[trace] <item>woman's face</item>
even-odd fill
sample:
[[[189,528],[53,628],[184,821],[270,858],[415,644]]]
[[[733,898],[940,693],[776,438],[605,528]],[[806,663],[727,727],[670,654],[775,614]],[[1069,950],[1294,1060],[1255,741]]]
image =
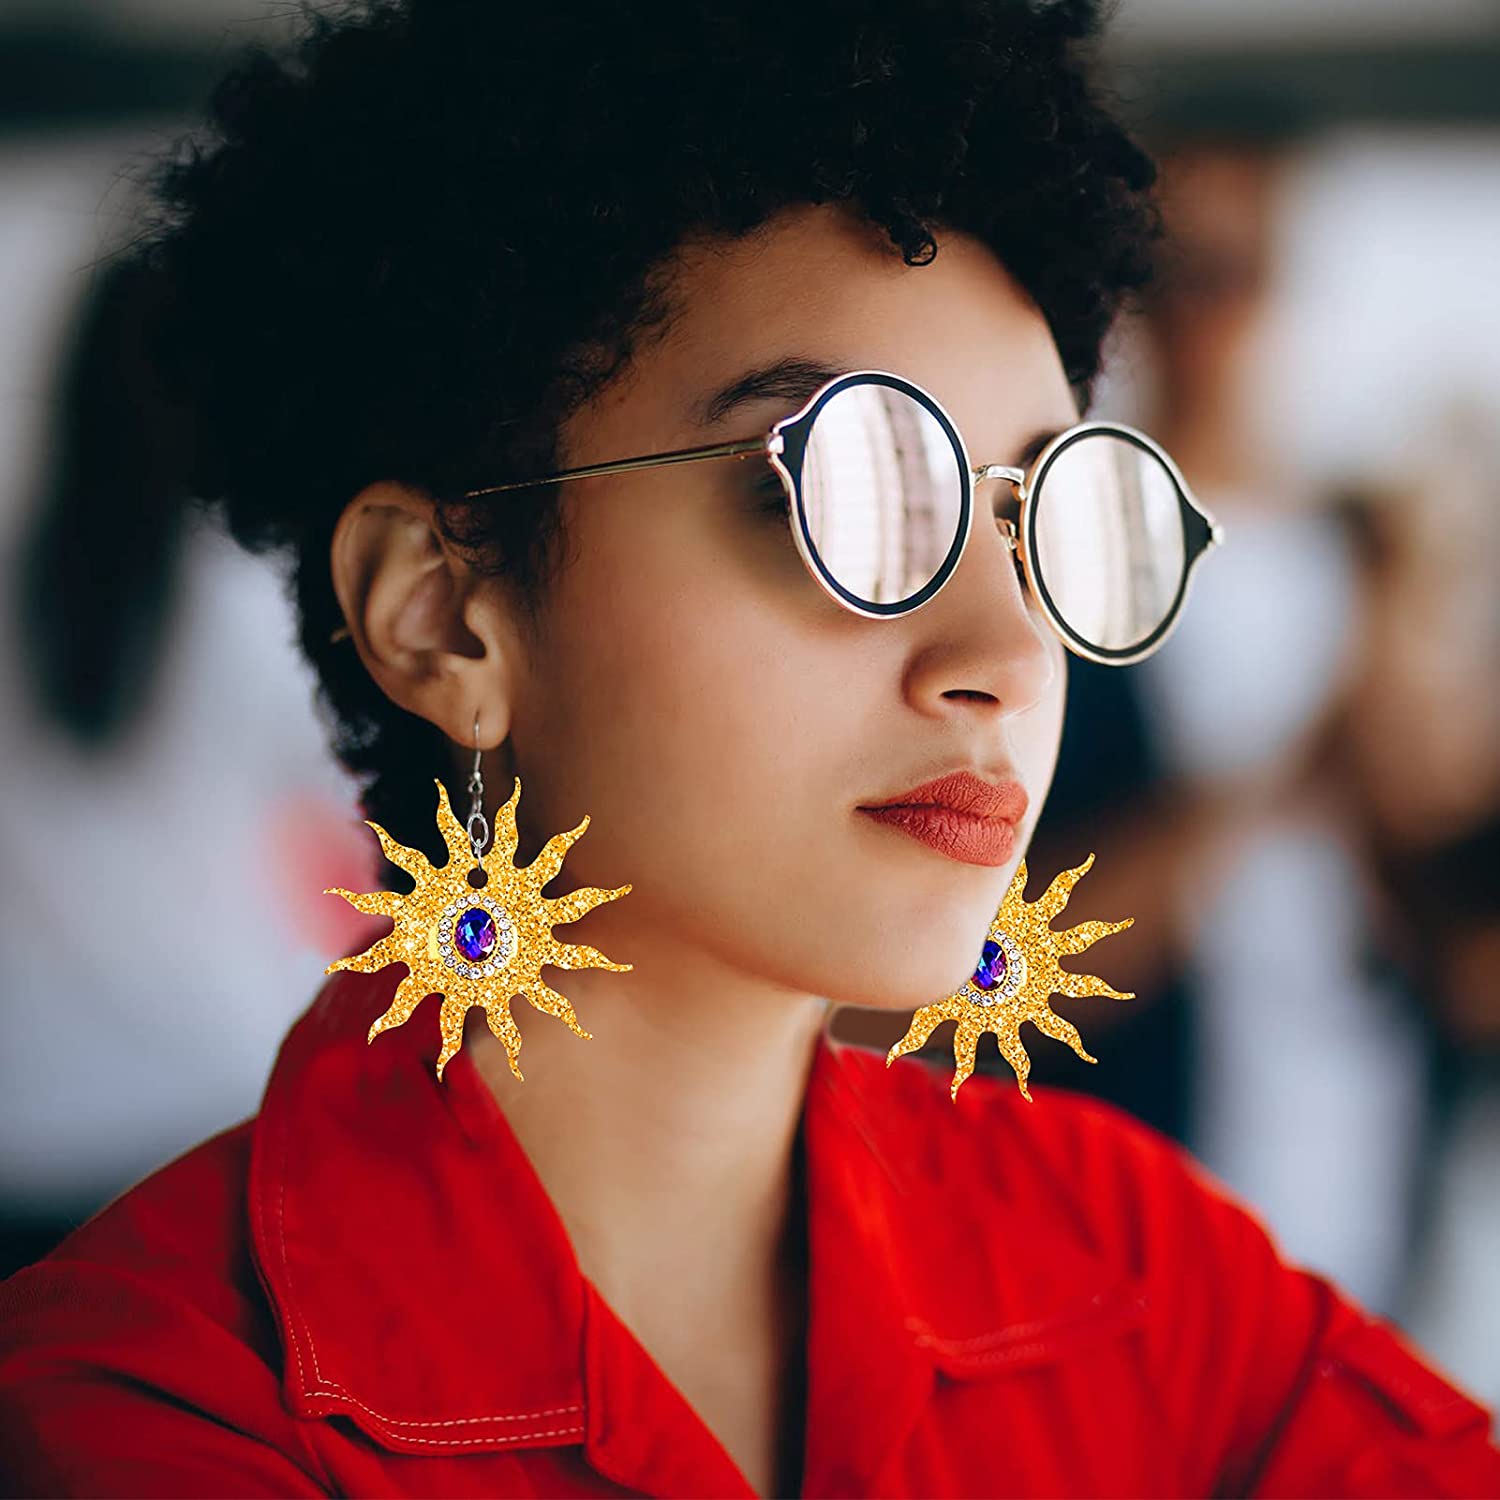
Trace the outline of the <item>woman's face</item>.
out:
[[[882,621],[858,617],[835,604],[803,567],[784,515],[757,492],[771,472],[755,459],[713,461],[577,480],[560,487],[567,558],[543,599],[534,642],[504,676],[508,742],[485,768],[491,803],[520,779],[521,864],[553,833],[592,819],[550,895],[581,884],[634,889],[558,934],[635,965],[630,985],[687,974],[733,986],[747,981],[860,1005],[909,1008],[947,994],[972,971],[984,933],[1024,851],[1051,781],[1065,699],[1064,649],[1025,594],[1011,553],[988,516],[997,481],[981,484],[971,541],[947,587],[914,614]],[[1016,463],[1030,438],[1077,421],[1076,407],[1045,320],[991,254],[973,239],[942,236],[934,262],[909,268],[878,232],[831,206],[787,212],[758,237],[685,252],[672,282],[676,316],[667,334],[639,352],[628,374],[564,427],[561,460],[566,467],[759,435],[802,403],[793,393],[755,397],[706,425],[698,417],[707,398],[752,368],[792,356],[837,370],[877,367],[907,376],[934,394],[959,426],[973,463]],[[957,860],[857,810],[959,767],[1024,785],[1030,800],[1013,851],[1001,868]],[[495,707],[484,705],[487,737],[497,732]],[[617,994],[626,975],[598,975]],[[580,973],[563,985],[577,1001]]]

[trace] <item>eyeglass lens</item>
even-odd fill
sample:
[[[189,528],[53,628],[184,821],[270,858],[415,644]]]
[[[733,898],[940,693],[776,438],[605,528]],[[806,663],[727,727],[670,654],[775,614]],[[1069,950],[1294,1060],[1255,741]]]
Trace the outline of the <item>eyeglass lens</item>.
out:
[[[1045,588],[1053,607],[1078,637],[1102,650],[1123,651],[1148,639],[1168,616],[1177,600],[1186,566],[1186,543],[1176,483],[1156,455],[1125,438],[1103,432],[1081,436],[1057,452],[1037,480],[1031,516],[1039,587]]]
[[[906,392],[883,384],[857,383],[829,396],[810,425],[800,473],[806,537],[823,570],[851,597],[872,606],[896,605],[919,594],[941,571],[961,539],[967,479],[962,455],[934,411]],[[1080,639],[1101,650],[1123,651],[1152,635],[1177,601],[1185,568],[1186,547],[1176,485],[1166,466],[1149,449],[1108,433],[1088,433],[1059,449],[1036,478],[1031,519],[1035,540],[1034,573],[1053,610]]]
[[[964,480],[962,464],[946,431],[927,408],[906,393],[885,385],[855,384],[838,391],[823,404],[810,427],[801,469],[803,505],[809,541],[829,574],[848,592],[866,604],[891,606],[919,593],[940,571],[962,525]]]

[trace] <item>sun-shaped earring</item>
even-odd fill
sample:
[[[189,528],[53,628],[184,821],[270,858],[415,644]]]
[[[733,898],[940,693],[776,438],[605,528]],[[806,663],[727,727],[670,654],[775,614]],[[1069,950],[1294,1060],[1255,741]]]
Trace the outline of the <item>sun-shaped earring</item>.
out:
[[[977,1041],[986,1030],[995,1033],[1002,1054],[1014,1068],[1022,1096],[1031,1101],[1027,1083],[1031,1062],[1018,1033],[1021,1022],[1029,1020],[1042,1032],[1066,1043],[1086,1062],[1098,1061],[1085,1051],[1078,1029],[1050,1009],[1049,998],[1054,993],[1072,997],[1099,996],[1133,1000],[1134,992],[1118,992],[1096,976],[1062,970],[1057,956],[1082,952],[1102,937],[1132,926],[1133,917],[1116,922],[1089,921],[1058,932],[1049,923],[1066,905],[1073,887],[1095,861],[1092,852],[1081,866],[1060,872],[1036,903],[1023,900],[1028,868],[1022,860],[991,924],[975,972],[957,992],[916,1011],[906,1035],[889,1050],[886,1064],[921,1047],[941,1021],[955,1019],[954,1053],[957,1066],[949,1094],[955,1099],[960,1085],[973,1073]]]
[[[512,995],[523,994],[533,1007],[560,1018],[581,1038],[590,1039],[568,999],[543,982],[539,972],[544,963],[568,970],[594,968],[626,973],[634,965],[614,962],[589,945],[559,943],[550,930],[632,890],[629,884],[613,890],[586,887],[554,899],[542,897],[541,889],[556,875],[567,852],[590,825],[587,814],[574,829],[553,836],[530,865],[519,869],[513,863],[518,841],[515,812],[522,787],[518,777],[510,798],[496,813],[495,841],[487,857],[481,852],[488,831],[483,814],[476,717],[475,766],[468,784],[474,799],[467,830],[458,824],[442,781],[434,777],[438,792],[437,822],[451,855],[443,867],[435,869],[421,852],[398,843],[378,824],[365,820],[378,837],[387,858],[414,877],[417,886],[406,895],[385,891],[363,894],[328,887],[362,913],[392,916],[396,926],[364,952],[336,960],[325,971],[373,972],[398,962],[409,968],[385,1013],[371,1025],[366,1040],[405,1022],[427,994],[444,995],[439,1021],[443,1044],[435,1071],[440,1082],[447,1062],[462,1046],[465,1015],[472,1005],[483,1006],[490,1029],[504,1046],[512,1073],[522,1079],[518,1058],[522,1039],[508,1005]],[[470,885],[467,875],[481,867],[488,877],[482,889]]]

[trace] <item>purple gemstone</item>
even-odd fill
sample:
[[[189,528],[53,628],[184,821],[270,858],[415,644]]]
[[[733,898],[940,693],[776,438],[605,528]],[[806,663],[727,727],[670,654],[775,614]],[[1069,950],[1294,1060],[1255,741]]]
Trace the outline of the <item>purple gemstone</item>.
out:
[[[1007,966],[1005,954],[999,943],[988,939],[983,945],[980,962],[973,975],[973,982],[978,988],[987,991],[997,988],[1003,981]]]
[[[496,926],[492,917],[488,911],[477,907],[466,910],[459,918],[455,926],[455,944],[460,954],[471,962],[480,962],[495,949],[497,938]]]

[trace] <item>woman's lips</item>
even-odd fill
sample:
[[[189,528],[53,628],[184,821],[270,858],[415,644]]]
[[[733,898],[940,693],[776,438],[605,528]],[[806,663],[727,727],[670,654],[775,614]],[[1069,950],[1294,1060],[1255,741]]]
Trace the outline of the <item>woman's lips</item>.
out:
[[[896,805],[883,807],[860,807],[861,813],[900,831],[954,859],[976,865],[1001,866],[1009,860],[1014,848],[1017,830],[1012,823],[933,805]]]
[[[977,865],[998,866],[1005,864],[1013,853],[1017,830],[1027,810],[1028,796],[1020,781],[1009,776],[995,783],[967,768],[960,768],[858,810],[957,860]]]

